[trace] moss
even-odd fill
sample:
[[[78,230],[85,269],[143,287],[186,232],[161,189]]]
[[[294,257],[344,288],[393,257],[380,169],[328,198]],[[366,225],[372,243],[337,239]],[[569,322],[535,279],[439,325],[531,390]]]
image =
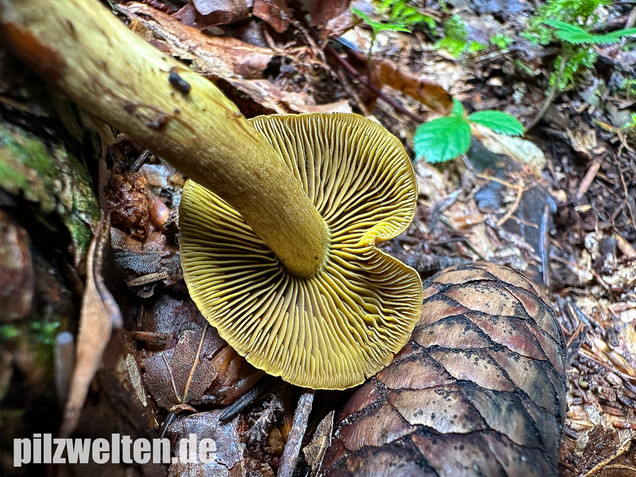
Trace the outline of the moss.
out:
[[[84,258],[91,240],[93,226],[99,218],[99,211],[96,199],[92,191],[90,178],[83,164],[67,152],[63,146],[53,144],[49,147],[38,137],[16,126],[0,122],[0,187],[15,195],[21,195],[27,200],[38,204],[40,211],[44,214],[56,213],[69,231],[72,239],[76,264]]]
[[[467,33],[465,24],[459,15],[453,15],[447,21],[444,28],[444,37],[435,43],[435,47],[445,49],[454,56],[458,58],[465,54],[471,54],[486,49],[487,46],[473,40],[467,39]]]

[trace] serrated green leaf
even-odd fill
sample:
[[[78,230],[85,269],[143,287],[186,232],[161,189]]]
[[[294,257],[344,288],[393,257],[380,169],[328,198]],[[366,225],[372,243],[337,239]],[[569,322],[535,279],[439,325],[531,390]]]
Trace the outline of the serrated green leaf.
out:
[[[618,30],[611,32],[603,36],[619,39],[620,39],[627,36],[635,36],[636,34],[636,27],[634,28],[633,28]]]
[[[414,148],[417,160],[424,159],[430,163],[434,163],[443,162],[454,158],[466,152],[470,146],[471,134],[469,124],[465,118],[458,116],[448,116],[439,118],[425,123],[418,127],[414,137]]]
[[[560,40],[574,44],[608,44],[617,42],[622,38],[626,36],[636,35],[636,28],[624,29],[601,35],[591,34],[580,27],[569,23],[557,20],[545,20],[544,23],[555,28],[555,34]]]
[[[484,111],[478,111],[468,116],[468,121],[473,123],[480,124],[498,133],[514,136],[523,134],[524,128],[522,124],[514,117],[506,113],[493,110],[488,110]]]
[[[545,20],[544,23],[555,28],[555,35],[560,39],[567,42],[576,44],[581,43],[593,43],[593,36],[583,29],[577,26],[558,20]]]
[[[460,101],[453,97],[453,107],[450,116],[454,116],[462,118],[465,116],[465,110],[462,103]]]

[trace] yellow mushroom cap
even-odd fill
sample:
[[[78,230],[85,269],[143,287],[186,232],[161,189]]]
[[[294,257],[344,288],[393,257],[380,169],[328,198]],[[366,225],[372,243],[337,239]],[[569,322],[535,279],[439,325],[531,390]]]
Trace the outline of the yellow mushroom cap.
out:
[[[267,115],[252,119],[251,123],[281,155],[310,198],[330,230],[330,243],[325,262],[317,273],[307,279],[292,276],[268,247],[250,228],[233,208],[212,192],[190,180],[186,183],[180,205],[181,258],[186,284],[198,308],[224,339],[252,365],[296,385],[317,389],[343,389],[357,385],[386,366],[406,342],[420,313],[422,298],[422,284],[416,271],[376,248],[376,244],[401,234],[413,218],[417,195],[413,169],[401,143],[381,126],[360,116],[351,114]]]

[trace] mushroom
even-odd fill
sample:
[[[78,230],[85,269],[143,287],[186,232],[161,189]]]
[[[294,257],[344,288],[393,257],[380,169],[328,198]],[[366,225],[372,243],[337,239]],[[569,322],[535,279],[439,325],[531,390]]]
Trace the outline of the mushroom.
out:
[[[237,109],[212,83],[135,36],[102,6],[85,0],[0,0],[0,25],[9,44],[26,63],[91,113],[167,160],[193,180],[185,189],[181,216],[183,266],[192,298],[225,339],[253,364],[292,383],[315,388],[342,388],[353,386],[384,367],[405,342],[419,314],[422,288],[416,272],[377,249],[376,243],[401,233],[413,216],[416,194],[413,171],[400,142],[379,126],[354,115],[278,116],[246,120]]]
[[[318,389],[343,389],[360,383],[386,366],[408,338],[421,309],[422,295],[419,277],[415,271],[377,248],[376,243],[399,235],[412,220],[416,198],[415,178],[411,164],[401,143],[383,127],[357,114],[317,114],[262,116],[249,121],[283,157],[295,180],[299,180],[330,231],[330,245],[324,265],[311,277],[300,277],[289,271],[245,222],[238,212],[217,195],[191,180],[185,186],[180,206],[181,248],[182,266],[189,291],[198,308],[224,339],[254,366],[296,385]]]

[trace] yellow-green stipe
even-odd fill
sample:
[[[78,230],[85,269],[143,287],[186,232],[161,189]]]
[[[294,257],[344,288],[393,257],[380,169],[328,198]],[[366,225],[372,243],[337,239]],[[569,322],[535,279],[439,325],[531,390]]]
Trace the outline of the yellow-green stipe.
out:
[[[317,273],[309,277],[296,277],[284,268],[276,256],[246,224],[240,214],[218,196],[192,181],[186,184],[181,203],[181,256],[185,279],[192,297],[203,314],[226,341],[253,365],[296,385],[317,389],[343,389],[359,384],[386,366],[407,340],[420,312],[422,296],[421,281],[414,270],[376,248],[376,244],[400,234],[412,220],[417,196],[413,169],[401,143],[382,127],[357,115],[345,114],[261,116],[250,121],[281,156],[326,223],[330,233],[330,243],[325,263]]]
[[[297,182],[293,181],[288,169],[269,144],[254,129],[231,101],[210,81],[142,40],[124,26],[113,14],[96,1],[80,0],[0,0],[0,29],[15,53],[41,75],[61,89],[88,111],[170,162],[181,172],[217,193],[239,211],[252,228],[278,256],[288,270],[299,276],[311,276],[323,265],[328,244],[328,234],[325,224]],[[191,87],[186,92],[176,88],[170,80],[171,75],[177,75]]]

